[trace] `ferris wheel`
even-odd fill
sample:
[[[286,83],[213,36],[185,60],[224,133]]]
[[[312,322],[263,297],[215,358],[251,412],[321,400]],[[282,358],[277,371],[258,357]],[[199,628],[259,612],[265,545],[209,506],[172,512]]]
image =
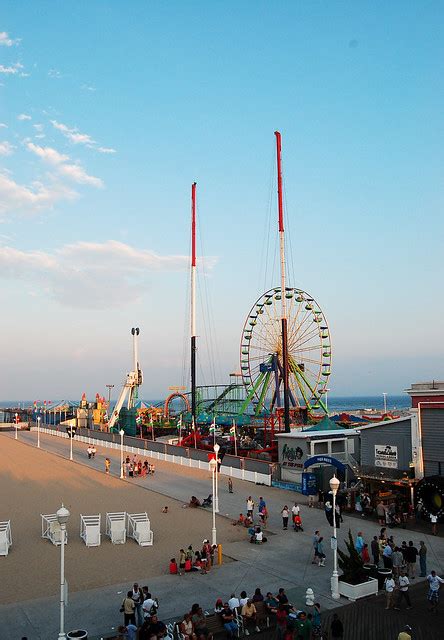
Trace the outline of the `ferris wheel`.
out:
[[[285,287],[286,313],[287,317],[289,396],[290,406],[297,408],[307,408],[309,413],[319,409],[327,413],[324,398],[331,370],[332,354],[330,334],[327,321],[320,307],[312,296],[300,289]],[[283,406],[282,396],[284,373],[282,359],[281,307],[282,293],[281,288],[277,287],[269,290],[258,299],[251,309],[243,327],[240,350],[240,363],[242,376],[246,391],[245,408],[252,403],[256,415],[265,410],[272,412],[277,408]]]

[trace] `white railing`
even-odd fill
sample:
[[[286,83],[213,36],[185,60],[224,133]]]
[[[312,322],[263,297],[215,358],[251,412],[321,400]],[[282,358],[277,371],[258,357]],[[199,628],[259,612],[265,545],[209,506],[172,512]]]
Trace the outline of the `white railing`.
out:
[[[178,455],[169,454],[157,451],[152,451],[130,446],[124,446],[125,453],[130,453],[154,459],[208,471],[208,462],[194,459]],[[249,471],[243,468],[239,469],[221,464],[220,473],[224,475],[258,484],[263,484],[271,486],[272,475],[253,471]],[[112,449],[120,449],[120,443],[97,439],[87,436],[81,436],[75,435],[76,441]],[[54,436],[68,439],[68,434],[64,432],[40,427],[40,432]],[[31,427],[31,431],[37,431],[37,427]]]

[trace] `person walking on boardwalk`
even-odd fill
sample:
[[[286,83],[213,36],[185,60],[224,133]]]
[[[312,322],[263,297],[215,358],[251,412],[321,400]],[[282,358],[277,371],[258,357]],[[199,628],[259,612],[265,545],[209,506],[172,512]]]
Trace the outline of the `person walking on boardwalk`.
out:
[[[420,541],[420,545],[418,555],[419,555],[420,571],[420,577],[426,577],[427,573],[427,548],[424,542],[425,541]]]
[[[254,502],[251,496],[249,496],[246,501],[247,516],[253,518]]]
[[[228,487],[229,493],[233,494],[233,482],[231,477],[229,477],[228,480]]]
[[[344,628],[342,623],[340,619],[336,613],[334,613],[332,621],[330,627],[331,636],[331,640],[342,640],[344,635]]]
[[[283,530],[287,530],[288,528],[289,511],[287,505],[285,505],[281,511],[282,518],[283,524]]]
[[[392,574],[391,574],[385,579],[384,586],[386,594],[386,610],[393,608],[396,584]]]
[[[439,600],[439,593],[440,583],[444,584],[444,580],[436,574],[436,573],[433,569],[430,574],[427,578],[429,585],[428,600],[430,604],[429,611],[437,614],[437,608]]]
[[[437,515],[435,514],[430,514],[430,519],[432,526],[432,534],[436,536],[437,534]]]
[[[396,610],[400,610],[400,605],[402,600],[405,599],[407,605],[407,609],[412,609],[409,593],[409,587],[410,583],[405,571],[403,569],[399,578],[398,593],[398,597],[396,605],[394,608]]]
[[[415,579],[415,574],[416,562],[418,554],[418,549],[414,546],[413,541],[409,541],[409,543],[405,553],[405,558],[407,566],[407,574],[410,578]]]
[[[320,533],[317,529],[314,533],[312,540],[313,554],[312,564],[316,564],[318,563],[317,556],[317,550],[318,544],[320,537]]]
[[[378,537],[375,535],[371,543],[371,550],[373,558],[373,562],[377,567],[379,564],[380,553],[379,546]]]
[[[109,458],[107,456],[105,459],[105,473],[109,475],[110,471],[110,466],[111,462]]]

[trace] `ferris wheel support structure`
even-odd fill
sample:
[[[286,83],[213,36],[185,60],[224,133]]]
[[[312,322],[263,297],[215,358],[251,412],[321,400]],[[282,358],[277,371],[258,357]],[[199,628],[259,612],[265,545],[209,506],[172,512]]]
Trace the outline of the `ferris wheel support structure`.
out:
[[[275,131],[276,141],[277,169],[278,201],[278,217],[279,231],[280,253],[281,281],[281,290],[283,293],[281,300],[282,351],[284,410],[284,429],[288,434],[290,431],[289,385],[288,364],[288,339],[286,310],[285,293],[286,289],[285,282],[285,246],[284,225],[283,204],[282,183],[281,148],[281,135],[279,131]]]

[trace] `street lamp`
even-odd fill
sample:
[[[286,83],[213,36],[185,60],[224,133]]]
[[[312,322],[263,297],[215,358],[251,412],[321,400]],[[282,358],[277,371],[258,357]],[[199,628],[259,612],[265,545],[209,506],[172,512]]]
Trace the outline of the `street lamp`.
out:
[[[40,426],[41,418],[40,414],[37,418],[37,448],[40,448]]]
[[[123,448],[124,444],[123,441],[124,433],[125,433],[123,429],[119,430],[120,436],[120,478],[123,479],[124,477],[124,472],[123,463],[124,453]]]
[[[218,495],[218,466],[219,460],[218,455],[220,448],[220,446],[216,443],[213,448],[214,448],[216,464],[215,469],[215,494],[214,498],[215,512],[219,514]]]
[[[387,393],[385,392],[383,392],[384,410],[384,414],[387,414]]]
[[[15,438],[17,441],[18,437],[18,413],[15,413]]]
[[[64,629],[65,599],[65,585],[64,562],[64,553],[66,541],[66,525],[70,515],[70,512],[62,504],[61,508],[56,513],[57,520],[61,528],[61,562],[60,585],[60,629],[58,639],[67,638]]]
[[[332,546],[334,554],[334,566],[333,573],[331,579],[331,594],[333,599],[340,599],[339,586],[337,564],[337,544],[336,521],[336,496],[340,483],[340,481],[336,478],[335,474],[330,480],[329,484],[333,495],[333,531]]]
[[[212,492],[213,496],[212,507],[212,546],[217,544],[216,519],[215,496],[215,479],[217,472],[217,462],[216,458],[212,458],[209,462],[212,474]]]
[[[70,447],[70,461],[73,461],[73,428],[71,424],[69,428]]]

